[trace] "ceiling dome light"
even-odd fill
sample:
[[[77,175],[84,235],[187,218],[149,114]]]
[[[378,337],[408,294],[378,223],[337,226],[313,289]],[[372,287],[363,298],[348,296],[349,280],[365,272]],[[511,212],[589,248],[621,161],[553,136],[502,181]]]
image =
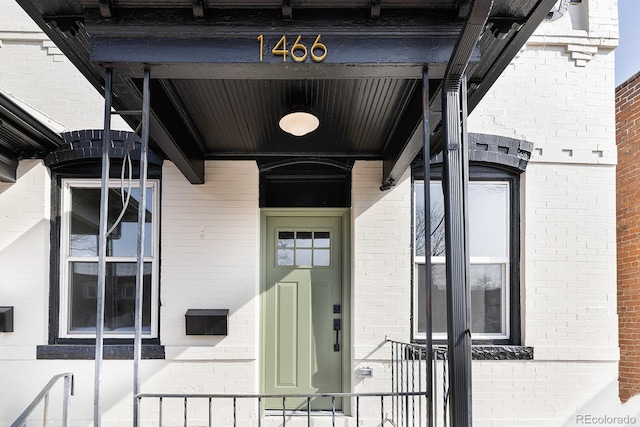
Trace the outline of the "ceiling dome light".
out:
[[[292,135],[299,137],[303,136],[317,129],[319,125],[319,119],[314,115],[310,113],[302,111],[295,111],[290,113],[289,113],[282,117],[279,122],[279,127],[284,131]]]

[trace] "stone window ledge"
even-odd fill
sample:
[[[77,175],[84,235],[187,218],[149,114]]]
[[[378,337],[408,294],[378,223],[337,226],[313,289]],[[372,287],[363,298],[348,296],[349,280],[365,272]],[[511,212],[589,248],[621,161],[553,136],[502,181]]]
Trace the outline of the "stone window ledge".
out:
[[[45,345],[37,346],[36,358],[41,359],[64,360],[95,360],[95,345],[56,344],[58,345]],[[103,356],[104,360],[133,360],[134,346],[132,345],[104,345]],[[156,345],[142,344],[142,359],[165,359],[165,348],[161,345]]]

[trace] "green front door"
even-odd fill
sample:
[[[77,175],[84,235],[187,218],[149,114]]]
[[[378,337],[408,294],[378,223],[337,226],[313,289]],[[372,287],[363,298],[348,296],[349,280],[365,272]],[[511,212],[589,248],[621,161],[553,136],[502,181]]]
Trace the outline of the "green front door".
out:
[[[305,394],[342,391],[342,340],[344,326],[342,322],[342,242],[341,217],[326,217],[320,216],[300,217],[268,216],[266,220],[266,282],[265,291],[264,368],[265,394]],[[313,399],[310,407],[315,410],[331,409],[331,399]],[[307,399],[287,399],[287,409],[306,409]],[[267,409],[282,409],[282,399],[270,399],[265,403]],[[336,409],[341,409],[342,403],[340,399],[335,400]]]

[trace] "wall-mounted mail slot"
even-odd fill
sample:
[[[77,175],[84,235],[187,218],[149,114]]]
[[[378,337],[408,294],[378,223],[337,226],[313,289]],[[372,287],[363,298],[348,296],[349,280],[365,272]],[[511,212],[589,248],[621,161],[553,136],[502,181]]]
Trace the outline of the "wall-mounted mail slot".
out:
[[[185,313],[186,327],[186,335],[215,335],[224,336],[228,335],[228,319],[229,309],[190,309]]]
[[[10,306],[2,306],[0,309],[0,332],[14,332],[14,307]]]

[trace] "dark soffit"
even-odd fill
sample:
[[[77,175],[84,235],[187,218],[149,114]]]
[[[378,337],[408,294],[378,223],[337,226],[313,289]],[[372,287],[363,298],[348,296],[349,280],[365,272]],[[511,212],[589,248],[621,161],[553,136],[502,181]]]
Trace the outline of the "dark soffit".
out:
[[[0,182],[15,182],[16,178],[18,160],[28,158],[41,158],[49,152],[56,149],[63,142],[61,136],[56,133],[6,95],[0,92]]]
[[[153,51],[139,47],[133,51],[132,63],[120,65],[114,74],[114,105],[116,109],[137,109],[140,105],[139,78],[142,62],[152,63],[152,102],[151,135],[153,147],[174,161],[191,182],[203,182],[203,159],[222,157],[255,158],[262,156],[315,156],[383,159],[405,146],[419,127],[421,121],[420,64],[392,64],[376,64],[378,57],[362,60],[370,62],[353,67],[327,64],[318,68],[287,66],[290,78],[273,77],[273,72],[261,76],[250,64],[185,65],[181,68],[166,62],[134,61]],[[153,0],[17,0],[98,90],[102,91],[105,62],[92,59],[92,45],[101,40],[111,43],[115,37],[163,46],[162,36],[191,48],[190,40],[205,40],[237,34],[249,35],[267,27],[273,32],[313,28],[385,42],[389,40],[401,50],[406,41],[457,37],[471,2],[461,0],[381,1],[381,11],[371,7],[379,2],[361,1],[295,1],[291,17],[284,17],[283,1]],[[495,0],[486,29],[480,40],[480,54],[469,66],[469,109],[473,109],[553,5],[554,0]],[[288,136],[277,128],[277,120],[291,104],[301,98],[314,108],[322,123],[318,130],[304,139]],[[446,61],[428,64],[430,79],[430,128],[435,137],[434,151],[439,149],[440,98],[438,89]],[[126,117],[130,124],[137,125],[137,118]],[[440,54],[448,51],[440,46]]]

